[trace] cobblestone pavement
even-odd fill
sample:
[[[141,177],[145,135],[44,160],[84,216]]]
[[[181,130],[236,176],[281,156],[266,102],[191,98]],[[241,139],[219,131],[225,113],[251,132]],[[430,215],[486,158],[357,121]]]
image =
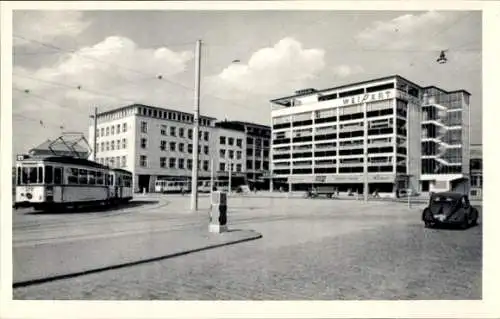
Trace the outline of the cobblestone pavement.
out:
[[[234,197],[229,199],[231,228],[253,229],[264,235],[260,240],[197,253],[162,261],[33,286],[14,289],[14,299],[88,299],[129,300],[144,299],[205,300],[277,300],[318,299],[322,300],[365,299],[481,299],[482,224],[464,231],[445,229],[425,229],[419,219],[421,210],[408,208],[403,204],[380,202],[367,203],[347,201],[267,198],[263,199]],[[189,227],[194,217],[185,211],[189,202],[188,197],[169,196],[169,209],[154,210],[127,218],[122,216],[112,217],[108,221],[143,221],[148,218],[167,217],[175,211],[176,221]],[[208,207],[208,199],[201,198],[200,205],[201,212]],[[157,218],[149,223],[159,223]]]

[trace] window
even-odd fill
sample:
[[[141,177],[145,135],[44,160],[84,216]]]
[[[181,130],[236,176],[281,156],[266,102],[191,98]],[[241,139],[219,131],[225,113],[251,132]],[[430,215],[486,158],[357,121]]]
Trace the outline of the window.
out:
[[[122,126],[123,128],[123,132],[127,132],[127,124],[125,123],[124,122]]]
[[[122,139],[122,149],[126,149],[127,147],[127,141],[124,137],[124,139]]]
[[[107,127],[106,128],[106,136],[109,136],[109,129],[111,128]]]
[[[166,157],[160,157],[160,166],[161,168],[165,168],[166,166]]]
[[[192,144],[188,144],[188,153],[191,154],[192,154],[193,150],[193,145]]]
[[[141,133],[146,133],[147,135],[148,131],[148,127],[147,122],[141,121]]]
[[[237,159],[241,159],[242,157],[242,152],[241,151],[237,151],[236,153],[236,157]]]
[[[62,184],[62,168],[60,167],[55,167],[54,170],[54,184],[58,185]]]
[[[79,169],[78,172],[78,183],[81,184],[88,184],[88,171],[84,169]]]
[[[248,148],[246,153],[248,157],[249,156],[253,156],[253,149]]]
[[[170,147],[170,151],[175,151],[176,149],[176,144],[175,142],[171,142],[169,143]]]
[[[228,139],[228,145],[233,146],[234,144],[234,138],[230,137]]]
[[[104,184],[103,173],[99,171],[97,172],[96,173],[96,184],[98,185],[102,185]]]
[[[184,128],[180,127],[182,128],[179,128],[179,137],[183,138],[184,136]]]
[[[120,156],[117,156],[115,160],[116,162],[116,167],[121,167],[120,164]]]
[[[116,133],[119,134],[120,134],[121,125],[119,124],[117,124]]]
[[[251,137],[247,137],[247,145],[253,145],[253,138]]]
[[[170,135],[172,136],[176,136],[176,127],[170,127]]]
[[[111,141],[111,151],[113,151],[115,147],[115,141]]]
[[[110,147],[110,144],[108,140],[106,143],[106,151],[109,151]]]
[[[204,154],[208,155],[209,153],[209,147],[205,145],[203,148],[204,150]]]
[[[169,158],[169,168],[175,168],[176,166],[176,158]]]
[[[204,139],[205,141],[209,141],[209,132],[204,132]]]
[[[147,157],[143,155],[141,155],[140,158],[140,166],[143,167],[147,167]]]
[[[221,145],[225,145],[226,143],[226,138],[223,136],[221,136],[220,139],[220,143]]]
[[[263,161],[263,170],[269,170],[269,162],[265,161],[264,163]]]
[[[251,160],[247,160],[247,166],[246,164],[248,170],[253,169],[253,162]]]
[[[225,149],[221,149],[220,152],[220,158],[225,158],[226,152],[226,150]]]
[[[191,139],[192,139],[193,135],[193,130],[192,129],[188,129],[188,138]]]
[[[180,169],[184,169],[184,160],[183,158],[179,158],[178,163],[178,168]]]
[[[120,148],[120,140],[116,140],[116,149],[119,150]]]
[[[178,147],[179,152],[184,152],[184,143],[180,143],[179,142]]]
[[[192,159],[187,159],[187,169],[192,169],[192,163],[193,163]]]
[[[68,185],[69,184],[78,184],[78,169],[72,168],[71,167],[67,174]],[[62,176],[62,172],[61,170],[61,174]]]
[[[147,147],[147,139],[145,138],[141,138],[141,147],[142,149],[146,149]]]
[[[101,128],[101,131],[100,136],[105,136],[104,133],[104,128]]]
[[[204,160],[203,163],[203,169],[204,171],[208,171],[209,166],[209,162],[208,160]]]
[[[114,125],[112,126],[111,127],[111,135],[114,135],[115,129]]]
[[[166,143],[168,143],[164,140],[161,140],[160,145],[160,147],[161,151],[165,151],[166,149]]]
[[[96,137],[99,137],[99,129],[97,129],[96,132]]]
[[[234,151],[233,150],[229,150],[229,158],[232,159],[234,158]]]
[[[236,138],[236,144],[238,147],[242,147],[242,139],[238,138],[237,140]]]
[[[161,125],[160,131],[161,133],[161,135],[166,136],[167,134],[167,126],[165,125]]]
[[[48,184],[52,184],[53,180],[53,167],[51,166],[45,166],[45,183]]]
[[[263,139],[263,146],[265,147],[269,147],[269,140],[265,139],[264,141]]]
[[[242,165],[241,164],[237,164],[236,167],[236,172],[241,172],[242,170]]]
[[[221,171],[225,171],[225,163],[220,163],[219,166],[219,170]]]
[[[127,167],[126,156],[122,156],[122,167]]]
[[[101,152],[104,152],[105,147],[105,143],[103,142],[101,142]]]

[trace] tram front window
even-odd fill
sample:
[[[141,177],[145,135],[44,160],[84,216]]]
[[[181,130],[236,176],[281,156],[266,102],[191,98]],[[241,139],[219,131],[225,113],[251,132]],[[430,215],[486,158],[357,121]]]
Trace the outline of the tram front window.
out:
[[[21,179],[22,184],[37,184],[42,182],[42,168],[40,167],[22,167],[22,181]]]

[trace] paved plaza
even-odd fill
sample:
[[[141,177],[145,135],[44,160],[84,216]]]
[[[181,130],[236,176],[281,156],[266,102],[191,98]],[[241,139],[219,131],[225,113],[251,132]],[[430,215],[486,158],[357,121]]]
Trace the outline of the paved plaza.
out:
[[[465,299],[481,299],[482,225],[467,230],[437,229],[425,229],[420,219],[422,204],[417,204],[409,209],[406,204],[383,201],[330,200],[326,199],[285,198],[277,196],[252,197],[236,195],[229,198],[229,225],[231,230],[250,231],[262,234],[262,238],[152,262],[32,285],[14,289],[14,299],[157,300],[318,300],[400,299],[404,300]],[[157,240],[163,243],[141,248],[151,255],[193,241],[194,236],[208,231],[208,196],[201,196],[197,213],[189,212],[189,196],[171,195],[138,196],[130,205],[113,210],[60,214],[35,214],[25,209],[13,211],[14,266],[29,262],[27,255],[19,253],[27,248],[33,251],[40,248],[57,256],[60,245],[70,245],[73,251],[87,251],[91,248],[95,253],[83,261],[88,265],[99,265],[112,249],[127,251],[126,247],[133,247],[140,236],[162,235]],[[110,243],[95,245],[108,239]]]

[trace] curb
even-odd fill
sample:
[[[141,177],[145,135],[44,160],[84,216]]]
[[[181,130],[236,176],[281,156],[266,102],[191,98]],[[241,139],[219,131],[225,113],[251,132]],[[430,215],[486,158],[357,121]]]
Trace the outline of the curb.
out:
[[[222,247],[259,239],[263,237],[261,234],[252,230],[253,236],[223,243],[210,245],[204,247],[186,250],[156,257],[148,258],[136,261],[123,263],[77,272],[53,276],[17,282],[13,282],[13,289],[18,288],[41,284],[54,281],[72,278],[96,273],[129,267],[172,258],[186,255],[198,252]]]

